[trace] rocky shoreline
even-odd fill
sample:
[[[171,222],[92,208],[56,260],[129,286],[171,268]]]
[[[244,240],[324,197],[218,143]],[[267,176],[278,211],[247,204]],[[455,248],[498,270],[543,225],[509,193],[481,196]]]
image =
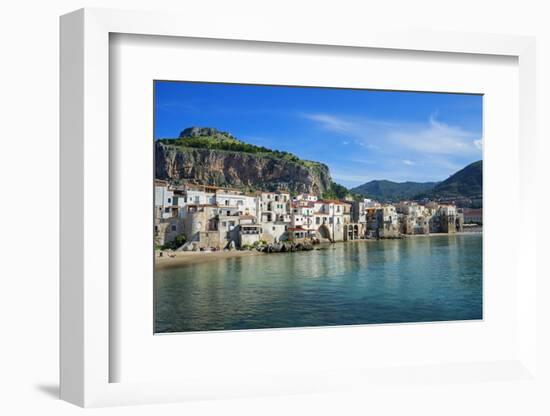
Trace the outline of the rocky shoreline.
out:
[[[286,242],[272,243],[260,243],[254,247],[249,248],[249,250],[255,250],[259,252],[268,253],[293,252],[300,251],[311,251],[315,249],[314,245],[321,244],[317,242],[309,242],[297,243],[285,241]]]
[[[211,250],[211,249],[191,251],[171,250],[155,251],[155,266],[161,268],[170,267],[207,262],[216,260],[267,254],[276,253],[284,253],[319,250],[328,250],[332,245],[337,244],[328,241],[312,240],[306,240],[301,242],[292,242],[288,241],[273,243],[269,243],[262,241],[252,246],[248,246],[238,249],[233,246],[222,250]],[[396,237],[375,239],[359,239],[346,241],[342,243],[374,242],[382,240],[398,240],[421,237],[433,237],[472,234],[482,233],[480,231],[470,232],[452,234],[434,233],[422,235],[401,235]]]

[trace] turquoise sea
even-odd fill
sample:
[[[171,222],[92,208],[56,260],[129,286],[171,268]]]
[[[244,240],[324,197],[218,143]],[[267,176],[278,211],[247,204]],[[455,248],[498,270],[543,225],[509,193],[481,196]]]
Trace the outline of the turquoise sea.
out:
[[[158,270],[155,275],[155,332],[172,332],[345,325],[482,319],[482,233],[472,233],[452,236],[417,237],[398,240],[364,241],[332,244],[325,250],[274,254],[227,259],[175,268]]]

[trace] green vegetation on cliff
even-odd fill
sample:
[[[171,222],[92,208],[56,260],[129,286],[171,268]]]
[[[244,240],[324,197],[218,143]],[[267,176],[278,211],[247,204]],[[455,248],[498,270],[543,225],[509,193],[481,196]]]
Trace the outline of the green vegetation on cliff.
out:
[[[331,182],[331,186],[330,187],[327,191],[322,194],[322,198],[325,199],[344,199],[350,196],[354,197],[353,196],[347,188],[341,185],[334,182]]]
[[[182,131],[178,139],[159,139],[158,141],[166,145],[184,148],[196,148],[228,151],[249,153],[250,154],[265,154],[280,159],[300,164],[306,167],[310,167],[314,168],[323,164],[316,162],[304,160],[289,152],[270,149],[262,146],[258,146],[243,142],[226,132],[222,132],[212,128],[190,127]]]

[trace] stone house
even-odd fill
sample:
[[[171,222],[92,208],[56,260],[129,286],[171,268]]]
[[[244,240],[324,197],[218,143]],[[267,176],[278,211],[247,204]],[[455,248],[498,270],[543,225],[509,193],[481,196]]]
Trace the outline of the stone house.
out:
[[[184,224],[183,220],[179,217],[174,217],[156,221],[155,220],[154,230],[154,234],[155,244],[159,245],[163,245],[167,243],[171,242],[179,235],[184,234]]]
[[[379,217],[379,230],[378,234],[379,238],[393,238],[398,237],[400,233],[400,229],[399,225],[398,216],[395,206],[391,205],[385,205],[377,209]]]
[[[437,214],[439,217],[440,232],[452,234],[458,232],[463,231],[464,217],[462,213],[457,210],[456,206],[452,205],[440,205],[439,209]]]
[[[238,238],[237,243],[240,248],[244,246],[251,246],[255,243],[259,242],[261,238],[262,230],[262,226],[256,223],[255,217],[249,215],[245,215],[240,217],[239,221],[238,232]]]
[[[262,230],[261,239],[268,242],[268,243],[284,241],[288,239],[288,229],[291,228],[289,223],[281,222],[262,223]]]
[[[216,205],[206,204],[194,205],[196,204],[188,204],[186,213],[184,217],[184,230],[187,243],[193,244],[197,248],[204,248],[211,247],[221,249],[225,241],[221,238],[218,226],[218,209]]]
[[[336,200],[320,200],[314,203],[314,227],[318,232],[321,237],[333,241],[344,241],[344,221],[346,208],[348,211],[345,217],[349,217],[349,204]]]

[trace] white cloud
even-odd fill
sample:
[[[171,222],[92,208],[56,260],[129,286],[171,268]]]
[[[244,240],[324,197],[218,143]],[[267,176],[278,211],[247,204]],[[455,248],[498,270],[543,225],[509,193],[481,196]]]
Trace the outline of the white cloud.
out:
[[[467,156],[479,154],[481,140],[477,133],[466,130],[459,126],[450,125],[436,120],[434,116],[430,117],[426,122],[393,122],[354,117],[343,117],[326,114],[306,114],[304,117],[317,123],[319,128],[347,134],[357,145],[373,150],[379,150],[386,149],[389,153],[400,149],[427,155]]]
[[[483,143],[481,139],[477,140],[474,140],[474,144],[478,149],[482,150]]]
[[[353,122],[347,121],[339,117],[326,114],[306,114],[305,118],[315,121],[321,124],[323,127],[333,131],[348,132],[353,131],[355,126]]]
[[[388,132],[388,139],[398,145],[402,146],[411,150],[426,154],[459,155],[473,154],[478,152],[478,149],[474,142],[476,135],[459,127],[450,125],[437,121],[431,117],[427,124],[421,123],[417,125],[399,126]]]
[[[301,114],[300,116],[312,122],[316,128],[344,136],[347,143],[346,160],[331,161],[330,165],[333,177],[336,181],[347,186],[353,186],[375,179],[386,179],[396,181],[436,181],[443,180],[469,163],[481,158],[481,133],[469,130],[461,126],[448,124],[437,120],[434,115],[423,121],[414,122],[377,120],[354,116],[339,116],[331,114]],[[319,135],[319,141],[325,138],[332,140],[333,135]]]

